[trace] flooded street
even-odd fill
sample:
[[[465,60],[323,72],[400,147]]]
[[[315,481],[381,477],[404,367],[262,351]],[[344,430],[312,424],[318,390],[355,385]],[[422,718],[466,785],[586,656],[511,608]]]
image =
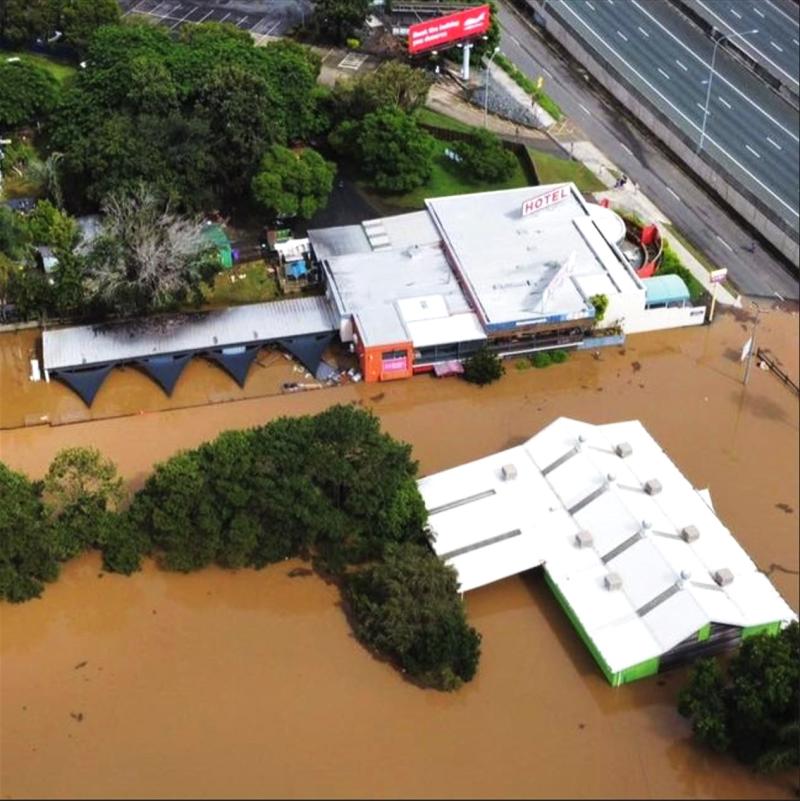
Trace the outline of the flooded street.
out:
[[[163,573],[151,566],[129,578],[101,573],[97,554],[72,561],[38,601],[0,607],[0,791],[3,797],[441,797],[792,798],[797,775],[762,776],[695,748],[674,703],[686,673],[677,671],[614,689],[606,681],[536,571],[467,594],[469,620],[484,636],[477,679],[452,695],[417,689],[355,642],[338,604],[338,591],[315,576],[290,578],[293,560],[259,572],[207,570],[187,576]],[[356,385],[290,395],[274,395],[283,380],[301,380],[282,356],[262,351],[263,368],[253,367],[245,391],[200,359],[190,364],[170,400],[134,369],[111,375],[90,412],[62,385],[2,382],[0,459],[37,478],[58,450],[71,444],[93,444],[113,460],[135,489],[156,462],[229,429],[257,425],[282,414],[314,413],[334,403],[357,402],[375,410],[389,433],[412,443],[423,475],[520,443],[560,415],[600,423],[639,418],[696,488],[708,487],[720,517],[793,607],[798,608],[799,419],[797,397],[773,375],[754,366],[745,389],[739,355],[753,322],[744,312],[724,312],[712,326],[632,336],[624,347],[574,354],[566,364],[520,371],[509,362],[504,380],[484,389],[428,376],[387,384]],[[800,331],[796,310],[762,314],[757,337],[796,382]],[[25,426],[23,411],[63,424]],[[32,347],[21,331],[17,347]]]

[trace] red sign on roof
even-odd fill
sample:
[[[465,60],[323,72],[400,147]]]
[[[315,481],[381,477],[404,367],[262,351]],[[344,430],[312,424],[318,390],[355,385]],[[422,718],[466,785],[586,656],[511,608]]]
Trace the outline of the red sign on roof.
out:
[[[412,25],[408,28],[408,45],[410,54],[414,54],[433,49],[463,39],[483,34],[490,28],[490,9],[489,5],[484,5]]]

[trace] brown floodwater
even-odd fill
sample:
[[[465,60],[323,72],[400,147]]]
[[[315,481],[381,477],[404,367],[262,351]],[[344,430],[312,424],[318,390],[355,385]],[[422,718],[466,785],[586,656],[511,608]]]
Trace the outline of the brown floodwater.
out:
[[[150,564],[132,578],[102,574],[96,553],[71,562],[38,601],[0,607],[0,791],[4,797],[450,797],[789,798],[800,778],[795,772],[766,778],[696,748],[674,705],[684,670],[614,689],[608,685],[536,571],[466,594],[469,618],[483,635],[483,653],[477,679],[452,695],[420,690],[355,642],[338,604],[338,591],[315,576],[289,577],[294,560],[258,572],[211,569],[187,576],[159,572]],[[282,414],[314,413],[335,402],[357,402],[375,410],[387,431],[412,443],[423,475],[516,444],[562,414],[599,423],[638,417],[697,487],[709,487],[717,512],[794,608],[798,609],[798,398],[769,373],[754,368],[745,389],[738,354],[752,324],[744,314],[725,312],[710,327],[632,336],[624,348],[577,354],[568,363],[543,370],[509,370],[503,381],[484,389],[424,376],[402,382],[243,399],[166,411],[159,390],[130,369],[108,381],[93,421],[0,430],[0,457],[12,467],[40,477],[54,454],[65,445],[94,444],[115,461],[133,488],[140,484],[156,461],[215,436],[220,431],[260,424]],[[761,315],[758,344],[771,350],[794,380],[798,380],[798,317],[795,309]],[[211,395],[228,379],[203,365],[196,378],[211,382],[185,391]],[[3,384],[5,408],[25,408],[15,389]],[[69,390],[52,383],[44,390],[53,402]],[[115,418],[106,415],[127,412],[144,402],[149,413]]]

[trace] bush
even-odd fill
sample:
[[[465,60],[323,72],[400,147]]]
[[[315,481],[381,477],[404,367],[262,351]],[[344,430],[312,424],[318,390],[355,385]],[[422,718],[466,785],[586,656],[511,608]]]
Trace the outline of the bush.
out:
[[[467,624],[463,603],[459,597],[456,573],[451,567],[444,565],[428,548],[411,544],[388,545],[382,562],[365,568],[348,576],[345,585],[345,597],[353,614],[356,634],[366,645],[397,663],[422,685],[444,690],[453,690],[475,676],[480,653],[480,635]]]
[[[361,44],[359,38],[346,38],[346,46],[350,49],[356,50]]]
[[[797,622],[793,622],[776,636],[762,634],[746,639],[729,664],[726,677],[717,661],[710,659],[700,660],[693,669],[689,683],[679,694],[679,713],[691,720],[693,733],[699,742],[719,752],[731,752],[738,760],[765,772],[800,766],[800,719],[798,713],[800,706],[800,630]]]
[[[553,359],[550,351],[536,351],[531,357],[531,362],[534,367],[539,368],[546,368],[552,363]]]
[[[552,362],[558,364],[563,363],[567,361],[569,357],[569,353],[565,350],[561,349],[557,349],[550,352]]]
[[[464,361],[464,371],[463,375],[466,381],[482,386],[492,383],[504,375],[505,369],[499,357],[492,353],[484,347]]]
[[[601,322],[605,316],[609,302],[608,296],[604,294],[596,294],[588,298],[595,310],[595,324]]]
[[[506,180],[513,174],[516,163],[515,155],[504,147],[500,139],[495,135],[487,130],[477,129],[469,140],[459,141],[453,144],[453,149],[461,159],[460,168],[471,177],[479,180],[497,182]]]
[[[685,266],[681,262],[679,257],[671,247],[666,239],[662,239],[663,244],[661,260],[657,271],[657,275],[675,274],[679,276],[685,283],[689,291],[692,300],[697,300],[702,297],[705,292],[705,288]]]

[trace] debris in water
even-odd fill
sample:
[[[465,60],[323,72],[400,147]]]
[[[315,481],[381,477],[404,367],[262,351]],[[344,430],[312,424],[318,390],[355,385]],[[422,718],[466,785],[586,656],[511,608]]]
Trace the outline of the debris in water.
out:
[[[289,571],[287,575],[291,578],[300,577],[304,577],[308,576],[313,575],[313,571],[311,569],[300,567],[293,569]]]
[[[794,509],[786,503],[781,502],[774,505],[778,509],[779,509],[787,514],[793,513]]]
[[[84,667],[88,664],[88,661],[82,661],[74,666],[74,669],[80,669]]]
[[[84,716],[82,712],[74,713],[76,712],[71,712],[70,715],[73,719],[79,722],[83,720]]]
[[[633,367],[634,372],[638,372],[642,367],[641,363],[639,361],[635,361],[631,363],[632,369]]]

